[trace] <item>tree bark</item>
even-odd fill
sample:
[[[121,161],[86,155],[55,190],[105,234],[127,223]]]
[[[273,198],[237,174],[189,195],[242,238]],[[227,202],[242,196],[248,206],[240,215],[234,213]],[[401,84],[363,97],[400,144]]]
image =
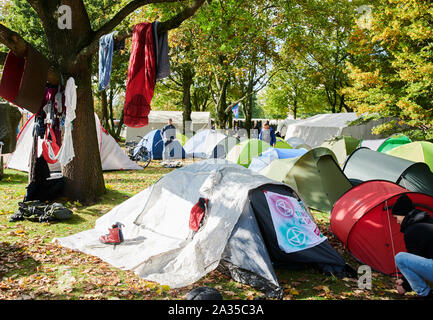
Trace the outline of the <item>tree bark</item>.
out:
[[[85,204],[94,203],[105,192],[105,188],[98,142],[96,134],[96,129],[92,91],[91,84],[91,59],[89,59],[87,69],[74,75],[77,87],[77,100],[76,117],[72,133],[73,137],[75,157],[69,164],[61,169],[66,180],[66,187],[65,194],[67,198],[76,199]]]
[[[187,68],[183,70],[182,78],[183,82],[183,86],[182,90],[183,94],[182,102],[183,106],[183,124],[182,133],[185,134],[186,130],[186,123],[191,121],[192,104],[191,101],[191,88],[193,81],[193,77],[194,75],[192,70],[189,66]]]

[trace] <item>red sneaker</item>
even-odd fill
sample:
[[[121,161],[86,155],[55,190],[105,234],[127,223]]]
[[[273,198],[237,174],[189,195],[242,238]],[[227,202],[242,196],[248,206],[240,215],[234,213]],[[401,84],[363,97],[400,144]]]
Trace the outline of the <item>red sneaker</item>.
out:
[[[121,228],[117,223],[112,226],[112,228],[107,229],[109,230],[109,234],[101,236],[100,239],[101,242],[105,244],[121,244],[119,243],[123,242],[123,236],[121,232]]]

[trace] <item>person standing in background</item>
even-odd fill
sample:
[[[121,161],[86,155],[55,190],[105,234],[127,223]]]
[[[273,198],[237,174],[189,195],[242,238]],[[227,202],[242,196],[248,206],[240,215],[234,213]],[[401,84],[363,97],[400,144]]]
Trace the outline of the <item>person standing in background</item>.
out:
[[[275,146],[276,142],[276,136],[273,128],[269,126],[269,121],[267,121],[260,132],[259,139],[268,143],[273,147]]]
[[[162,128],[161,134],[164,145],[163,148],[163,162],[170,160],[170,154],[173,149],[173,141],[175,140],[176,136],[176,129],[174,125],[172,123],[172,119],[170,118],[167,125]]]

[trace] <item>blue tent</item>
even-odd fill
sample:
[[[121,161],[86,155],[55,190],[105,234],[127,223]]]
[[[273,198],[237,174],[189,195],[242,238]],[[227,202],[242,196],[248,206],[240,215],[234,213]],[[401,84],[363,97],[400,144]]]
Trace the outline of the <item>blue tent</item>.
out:
[[[270,148],[265,151],[259,156],[252,159],[249,169],[256,172],[259,172],[270,164],[273,160],[278,159],[294,158],[295,157],[301,156],[307,152],[307,150],[303,148],[298,149],[274,148]]]
[[[150,152],[153,160],[161,160],[162,158],[164,142],[163,142],[161,134],[161,130],[157,129],[158,130],[152,130],[139,142],[134,151],[136,153],[141,146],[145,146]],[[179,141],[175,140],[173,148],[170,154],[171,158],[178,159],[185,158],[185,152]]]

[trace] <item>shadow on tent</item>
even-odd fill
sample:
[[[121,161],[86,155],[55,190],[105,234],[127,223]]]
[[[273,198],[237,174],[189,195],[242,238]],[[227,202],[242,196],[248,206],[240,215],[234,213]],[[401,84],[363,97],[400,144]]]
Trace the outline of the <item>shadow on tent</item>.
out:
[[[342,169],[354,186],[362,182],[372,180],[386,180],[396,183],[409,190],[415,192],[425,193],[433,196],[433,174],[430,170],[427,164],[420,162],[414,162],[396,157],[380,152],[374,151],[364,147],[356,149],[347,159]]]

